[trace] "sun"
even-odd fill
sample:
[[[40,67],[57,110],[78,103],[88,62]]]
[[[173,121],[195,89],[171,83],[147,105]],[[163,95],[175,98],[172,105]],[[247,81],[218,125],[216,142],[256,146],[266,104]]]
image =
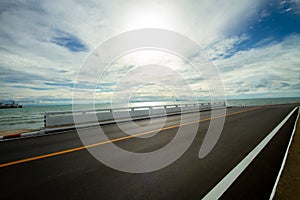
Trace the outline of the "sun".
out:
[[[159,9],[137,9],[139,10],[134,10],[128,11],[128,12],[124,18],[124,22],[125,28],[130,30],[134,29],[147,28],[156,28],[169,29],[172,27],[172,23],[169,16],[167,11]]]

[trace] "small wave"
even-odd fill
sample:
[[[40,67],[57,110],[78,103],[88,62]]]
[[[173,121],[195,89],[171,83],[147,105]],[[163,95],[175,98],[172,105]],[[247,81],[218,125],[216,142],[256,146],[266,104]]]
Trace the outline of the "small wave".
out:
[[[43,122],[44,121],[30,120],[28,121],[15,121],[4,123],[0,123],[1,126],[3,126],[16,125],[21,124],[36,124],[34,123],[42,124]]]
[[[20,122],[30,120],[43,121],[43,118],[37,117],[33,118],[11,118],[1,119],[1,123],[5,123],[13,121],[17,121]]]

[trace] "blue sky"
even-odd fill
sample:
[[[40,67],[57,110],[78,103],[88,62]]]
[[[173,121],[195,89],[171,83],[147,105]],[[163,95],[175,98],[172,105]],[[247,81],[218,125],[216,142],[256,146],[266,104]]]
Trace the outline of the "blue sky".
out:
[[[222,1],[218,0],[158,1],[95,1],[91,0],[83,1],[54,0],[50,1],[19,1],[1,0],[0,5],[0,100],[14,99],[18,101],[39,102],[66,102],[72,99],[73,84],[80,66],[95,47],[113,36],[129,30],[144,28],[161,28],[175,31],[185,35],[200,44],[220,71],[227,98],[288,97],[295,97],[300,95],[300,0],[274,0],[270,1],[248,0],[240,1],[236,0]],[[106,79],[96,88],[91,88],[88,80],[84,83],[76,84],[82,91],[82,96],[96,90],[96,98],[106,101],[110,99],[118,79],[127,71],[139,63],[138,59],[146,54],[136,54],[117,62],[107,73]],[[170,56],[149,52],[147,56],[151,55],[160,57],[157,62],[177,66],[176,70],[184,75],[193,88],[197,90],[199,98],[204,98],[208,95],[201,77],[195,77],[189,68],[179,60]],[[139,88],[137,94],[146,99],[168,99],[170,94],[163,88],[147,86],[144,90]]]

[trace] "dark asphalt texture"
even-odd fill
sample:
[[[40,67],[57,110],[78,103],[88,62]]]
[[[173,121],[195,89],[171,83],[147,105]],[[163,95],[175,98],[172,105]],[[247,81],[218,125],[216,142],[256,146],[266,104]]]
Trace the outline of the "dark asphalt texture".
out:
[[[198,154],[210,121],[199,122],[198,133],[192,144],[180,158],[165,168],[153,172],[137,174],[125,173],[110,168],[99,162],[84,149],[73,152],[0,168],[0,182],[1,194],[0,199],[141,199],[201,199],[255,147],[273,128],[277,126],[296,105],[286,105],[262,107],[248,112],[227,116],[222,134],[213,150],[203,159],[198,159]],[[292,131],[296,115],[295,113],[259,155],[224,194],[221,199],[268,199],[271,192],[284,155],[287,144]],[[0,144],[0,164],[82,146],[80,139],[75,131],[68,132],[60,134],[2,142]],[[119,147],[135,152],[149,152],[161,148],[172,140],[178,128],[174,128],[162,131],[152,137],[146,139],[132,138],[116,142]],[[126,135],[114,124],[103,127],[109,138],[113,139]],[[166,126],[177,125],[180,119],[180,115],[168,117]],[[229,108],[228,112],[235,112],[249,108]],[[147,125],[149,120],[144,120],[135,122],[142,126]],[[210,112],[202,112],[201,119],[210,117]],[[84,130],[93,136],[94,128]],[[189,135],[189,125],[183,129]]]

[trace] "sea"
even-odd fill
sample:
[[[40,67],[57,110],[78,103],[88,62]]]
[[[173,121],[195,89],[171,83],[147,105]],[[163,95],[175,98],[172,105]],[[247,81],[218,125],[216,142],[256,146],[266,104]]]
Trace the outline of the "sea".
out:
[[[34,130],[38,130],[43,128],[44,120],[44,113],[52,111],[67,111],[72,110],[73,105],[43,105],[38,104],[34,105],[23,105],[23,108],[5,109],[0,109],[0,131],[14,130],[27,129]],[[227,99],[227,106],[256,106],[272,104],[296,103],[300,103],[300,96],[295,98],[271,98],[249,99]],[[180,102],[174,102],[166,101],[164,102],[138,102],[130,103],[130,107],[144,106],[167,105],[177,104]],[[112,104],[108,103],[103,103],[101,104],[96,104],[94,108],[101,109],[110,108]],[[87,107],[84,105],[76,105],[76,109],[84,109]],[[208,101],[203,100],[203,104]],[[118,107],[122,107],[121,103]],[[183,101],[179,103],[184,103]]]

